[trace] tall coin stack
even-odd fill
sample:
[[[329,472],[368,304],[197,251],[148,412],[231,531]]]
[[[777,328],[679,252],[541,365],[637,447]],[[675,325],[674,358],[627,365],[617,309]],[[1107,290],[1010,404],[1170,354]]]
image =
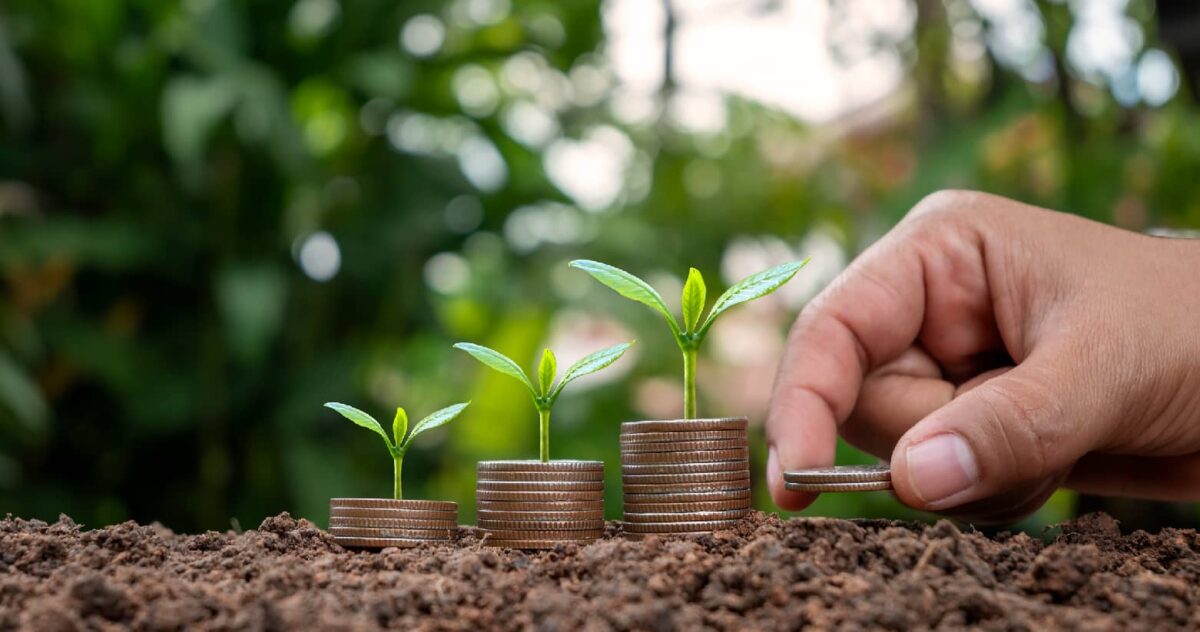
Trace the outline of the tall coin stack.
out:
[[[446,501],[377,499],[370,498],[331,498],[330,503],[329,531],[338,544],[347,547],[369,548],[410,547],[425,543],[446,543],[452,541],[457,531],[457,503]]]
[[[627,422],[622,424],[620,438],[624,503],[625,534],[638,540],[650,535],[673,535],[711,532],[732,527],[750,512],[751,498],[746,418]]]
[[[596,540],[604,534],[604,463],[597,461],[487,461],[477,464],[477,524],[485,533],[485,545],[521,549],[549,549],[562,542],[585,544]]]

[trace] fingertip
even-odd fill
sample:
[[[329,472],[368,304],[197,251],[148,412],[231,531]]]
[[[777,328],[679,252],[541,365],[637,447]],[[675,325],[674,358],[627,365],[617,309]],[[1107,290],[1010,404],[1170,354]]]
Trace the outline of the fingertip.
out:
[[[892,491],[895,497],[906,506],[916,509],[925,509],[925,503],[916,492],[913,486],[909,475],[906,454],[906,441],[902,438],[894,448],[890,461]]]
[[[799,511],[810,505],[816,499],[816,495],[787,490],[783,476],[783,470],[779,464],[778,455],[775,446],[771,445],[768,452],[768,459],[766,469],[766,477],[773,502],[782,509],[792,511]]]

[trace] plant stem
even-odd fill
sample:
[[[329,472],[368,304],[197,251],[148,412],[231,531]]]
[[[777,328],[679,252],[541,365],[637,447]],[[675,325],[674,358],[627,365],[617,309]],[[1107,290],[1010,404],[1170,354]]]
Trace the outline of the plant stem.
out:
[[[394,456],[394,489],[393,494],[395,500],[402,500],[402,485],[401,476],[403,456]]]
[[[696,371],[697,349],[683,349],[684,367],[684,405],[685,409],[684,414],[685,419],[693,419],[697,416],[696,393]]]
[[[549,432],[550,408],[539,408],[540,434],[540,460],[544,463],[549,462]]]

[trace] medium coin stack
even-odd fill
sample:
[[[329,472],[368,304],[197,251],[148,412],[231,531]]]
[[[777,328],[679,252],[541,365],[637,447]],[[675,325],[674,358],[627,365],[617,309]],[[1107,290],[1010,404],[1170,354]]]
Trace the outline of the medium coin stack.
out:
[[[564,542],[584,544],[597,540],[604,534],[604,463],[599,461],[487,461],[477,464],[477,524],[485,533],[484,543],[491,546],[521,549],[548,549]]]
[[[338,544],[347,547],[369,548],[410,547],[426,543],[447,543],[453,539],[457,531],[457,503],[446,501],[377,499],[370,498],[331,498],[329,530]]]
[[[890,465],[886,464],[854,465],[784,471],[785,486],[787,490],[812,493],[825,492],[858,492],[888,490],[892,489]]]
[[[650,535],[671,535],[712,532],[733,527],[750,512],[751,500],[746,418],[629,422],[622,424],[620,437],[624,502],[625,533],[628,537],[640,539]]]

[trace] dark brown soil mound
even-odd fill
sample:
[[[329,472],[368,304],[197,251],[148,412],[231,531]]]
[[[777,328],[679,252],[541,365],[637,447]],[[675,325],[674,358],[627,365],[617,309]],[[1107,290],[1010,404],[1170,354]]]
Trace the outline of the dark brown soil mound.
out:
[[[946,521],[930,527],[882,521],[790,520],[755,513],[739,532],[677,540],[624,541],[614,523],[605,541],[541,553],[508,552],[480,547],[474,530],[462,529],[458,545],[379,552],[346,552],[312,524],[283,514],[266,520],[256,532],[180,536],[160,527],[129,523],[85,532],[64,516],[55,525],[17,519],[0,520],[0,629],[62,630],[135,628],[148,630],[287,629],[539,629],[552,630],[795,629],[804,626],[856,629],[982,628],[987,629],[1200,629],[1200,536],[1188,529],[1122,536],[1110,517],[1091,515],[1064,526],[1061,535],[1050,545],[1021,534],[993,539],[961,531]]]

